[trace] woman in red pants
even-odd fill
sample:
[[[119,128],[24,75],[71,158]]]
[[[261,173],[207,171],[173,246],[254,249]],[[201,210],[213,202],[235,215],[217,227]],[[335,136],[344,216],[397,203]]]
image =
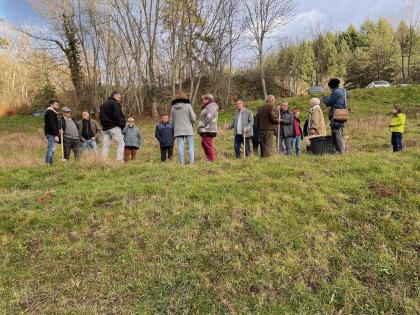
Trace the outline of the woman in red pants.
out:
[[[214,162],[216,157],[215,158],[214,139],[217,134],[218,106],[215,102],[212,94],[206,94],[201,97],[202,103],[202,110],[199,121],[198,132],[202,139],[201,143],[207,158],[209,162]]]

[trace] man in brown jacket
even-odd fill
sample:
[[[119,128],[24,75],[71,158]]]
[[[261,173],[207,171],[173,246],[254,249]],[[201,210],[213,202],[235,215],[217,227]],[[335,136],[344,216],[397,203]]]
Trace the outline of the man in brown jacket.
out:
[[[261,150],[261,157],[267,157],[271,156],[272,146],[274,131],[276,130],[279,120],[279,114],[278,110],[274,106],[275,102],[275,98],[272,94],[267,97],[266,103],[258,109],[257,113],[260,138]]]

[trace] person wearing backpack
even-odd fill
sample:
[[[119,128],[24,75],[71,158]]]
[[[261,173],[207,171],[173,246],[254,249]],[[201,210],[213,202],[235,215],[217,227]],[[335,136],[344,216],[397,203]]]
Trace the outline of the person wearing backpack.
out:
[[[329,111],[329,117],[332,137],[335,148],[337,152],[342,153],[346,152],[346,146],[343,131],[345,124],[346,119],[338,119],[336,116],[336,111],[338,110],[347,109],[347,98],[346,91],[340,87],[340,80],[336,78],[332,78],[328,83],[328,87],[329,86],[332,92],[331,96],[325,95],[323,99],[325,105],[330,108]]]

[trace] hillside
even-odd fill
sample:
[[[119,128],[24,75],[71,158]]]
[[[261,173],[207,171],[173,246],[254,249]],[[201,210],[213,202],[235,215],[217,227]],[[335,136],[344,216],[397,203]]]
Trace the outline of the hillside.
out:
[[[348,131],[351,148],[349,155],[336,156],[289,158],[281,156],[266,160],[255,158],[242,161],[232,160],[232,134],[222,134],[217,138],[218,160],[215,164],[205,163],[197,141],[198,164],[181,168],[175,163],[158,164],[158,150],[152,139],[153,122],[140,122],[145,142],[138,161],[127,165],[88,160],[49,168],[42,166],[43,146],[41,119],[29,117],[9,117],[0,119],[0,307],[3,313],[66,313],[85,314],[108,313],[240,313],[313,314],[415,314],[420,312],[419,295],[420,150],[419,121],[420,88],[369,90],[353,91],[352,116]],[[386,115],[394,98],[408,109],[407,150],[401,154],[390,153]],[[300,96],[289,101],[304,108],[309,98]],[[234,111],[221,114],[220,122],[232,117]],[[258,103],[249,103],[252,109]]]

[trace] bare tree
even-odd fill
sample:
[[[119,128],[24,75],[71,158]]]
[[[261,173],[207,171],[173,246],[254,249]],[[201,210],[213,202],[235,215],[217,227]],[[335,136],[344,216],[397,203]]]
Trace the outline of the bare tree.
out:
[[[265,41],[269,35],[277,31],[280,27],[284,26],[289,22],[291,14],[296,6],[296,0],[241,0],[245,9],[246,20],[249,32],[252,34],[255,49],[257,50],[259,67],[264,100],[267,96],[265,77],[264,60],[265,46],[264,48]]]

